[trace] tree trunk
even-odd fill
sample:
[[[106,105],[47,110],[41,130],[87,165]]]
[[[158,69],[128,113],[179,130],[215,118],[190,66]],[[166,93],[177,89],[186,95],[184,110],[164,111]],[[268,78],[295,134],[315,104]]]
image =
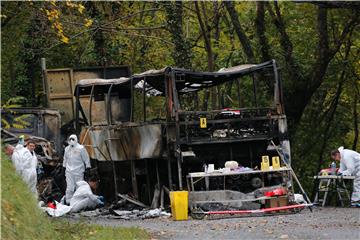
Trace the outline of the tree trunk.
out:
[[[234,2],[229,1],[225,1],[224,3],[227,10],[229,14],[234,27],[235,31],[244,50],[244,52],[247,58],[248,63],[255,63],[255,57],[252,49],[251,44],[242,27],[239,20],[238,14],[235,9],[234,4]]]
[[[259,40],[259,45],[261,54],[261,58],[263,62],[271,60],[271,58],[269,52],[270,47],[269,46],[267,40],[265,36],[265,17],[264,2],[258,2],[256,3],[257,9],[257,13],[255,22],[256,26],[256,33]]]
[[[164,2],[162,3],[165,9],[166,14],[166,18],[168,29],[171,35],[172,41],[175,46],[172,52],[172,57],[174,60],[176,66],[187,69],[191,69],[191,56],[190,43],[185,38],[183,34],[183,9],[182,2],[178,1],[172,2]]]
[[[40,35],[42,35],[42,26],[38,15],[36,12],[32,14],[31,25],[27,31],[27,36],[24,42],[24,49],[22,53],[21,52],[25,67],[25,72],[28,82],[22,87],[23,91],[17,95],[26,96],[30,102],[31,106],[34,107],[38,105],[36,97],[37,80],[39,80],[39,75],[35,73],[40,70],[40,66],[39,62],[40,59],[38,54],[37,54],[42,47],[42,43],[39,38]],[[29,90],[29,85],[31,86]]]
[[[213,72],[214,70],[214,57],[211,42],[211,31],[206,13],[204,2],[200,2],[201,6],[201,10],[200,10],[198,2],[195,1],[194,3],[197,16],[201,31],[204,41],[205,48],[207,55],[207,59],[208,71]],[[216,97],[215,86],[210,89],[211,93],[210,95],[211,97],[211,107],[212,109],[216,109]],[[208,93],[204,94],[204,103],[207,102],[208,97]],[[207,92],[209,90],[204,90]]]

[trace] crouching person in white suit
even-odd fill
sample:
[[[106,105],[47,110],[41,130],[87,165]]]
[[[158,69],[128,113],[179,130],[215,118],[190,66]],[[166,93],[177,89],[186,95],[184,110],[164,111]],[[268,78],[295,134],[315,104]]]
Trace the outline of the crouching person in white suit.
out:
[[[79,212],[83,210],[95,209],[96,207],[100,206],[104,206],[104,200],[103,196],[94,195],[93,190],[95,191],[97,187],[97,183],[96,178],[92,177],[87,181],[89,182],[86,182],[82,180],[77,182],[76,185],[76,190],[73,196],[70,201],[71,212]]]

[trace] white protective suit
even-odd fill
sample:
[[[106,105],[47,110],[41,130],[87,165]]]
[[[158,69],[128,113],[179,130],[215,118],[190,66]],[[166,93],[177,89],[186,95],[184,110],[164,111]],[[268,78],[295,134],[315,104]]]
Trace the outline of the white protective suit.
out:
[[[23,179],[28,185],[30,189],[33,193],[37,194],[37,187],[36,189],[37,183],[37,174],[36,170],[38,163],[38,161],[35,152],[30,152],[27,148],[23,148],[26,149],[20,152],[22,152],[21,163],[21,174]]]
[[[86,168],[91,168],[89,156],[86,150],[83,146],[78,143],[76,135],[72,135],[68,138],[73,140],[69,140],[69,145],[65,149],[63,165],[66,169],[65,171],[66,181],[67,185],[65,198],[67,203],[69,203],[75,191],[76,187],[76,182],[84,180],[84,173]]]
[[[22,144],[17,144],[15,148],[14,149],[13,153],[11,157],[11,159],[15,168],[16,172],[21,176],[22,176],[22,167],[23,169],[22,162],[22,158],[26,149]]]
[[[76,190],[71,200],[70,201],[71,212],[78,212],[82,210],[89,209],[93,209],[97,207],[98,205],[102,203],[98,196],[94,194],[93,193],[90,186],[87,182],[83,181],[79,181],[76,183],[77,187]]]
[[[55,217],[59,217],[64,215],[70,212],[80,212],[81,210],[92,209],[96,208],[99,205],[104,204],[100,199],[100,197],[92,193],[90,186],[87,182],[83,181],[80,181],[76,183],[77,188],[71,200],[70,201],[70,206],[65,205],[61,203],[55,201],[56,205],[55,209],[48,207],[40,207],[45,211],[51,216]]]
[[[355,151],[351,150],[345,149],[341,147],[337,150],[339,150],[341,156],[339,173],[340,172],[344,175],[351,175],[355,177],[353,184],[353,191],[351,199],[352,202],[356,202],[360,201],[360,154]]]

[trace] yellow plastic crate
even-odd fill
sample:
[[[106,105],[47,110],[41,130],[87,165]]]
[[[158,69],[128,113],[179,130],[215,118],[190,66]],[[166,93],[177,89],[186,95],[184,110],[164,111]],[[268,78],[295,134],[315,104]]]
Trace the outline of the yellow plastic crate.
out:
[[[171,191],[170,194],[170,199],[172,216],[173,220],[188,220],[188,191]]]

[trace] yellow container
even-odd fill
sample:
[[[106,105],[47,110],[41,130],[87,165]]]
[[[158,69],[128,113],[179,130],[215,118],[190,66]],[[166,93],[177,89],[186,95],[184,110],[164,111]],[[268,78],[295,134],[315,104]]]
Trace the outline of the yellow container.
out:
[[[170,194],[170,199],[172,216],[173,220],[188,220],[188,191],[171,191]]]

